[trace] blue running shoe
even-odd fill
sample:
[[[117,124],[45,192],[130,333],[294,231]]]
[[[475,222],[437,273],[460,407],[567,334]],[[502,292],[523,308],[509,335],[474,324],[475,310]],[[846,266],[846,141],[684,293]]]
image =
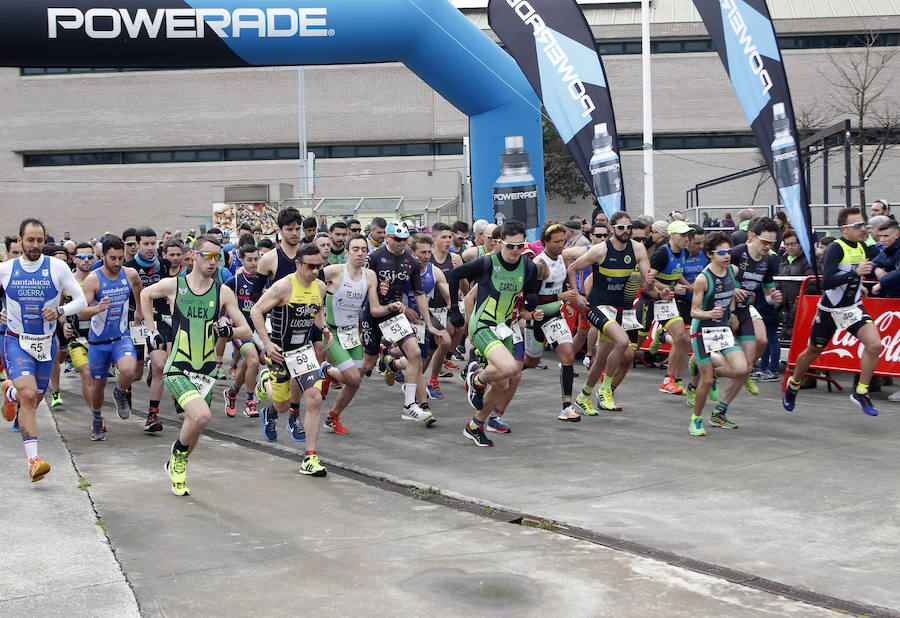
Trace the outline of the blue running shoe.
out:
[[[432,399],[443,399],[443,396],[438,380],[434,378],[431,378],[426,386],[429,398]]]
[[[19,432],[19,428],[18,417],[16,416],[10,429],[13,432]]]
[[[277,413],[270,405],[259,409],[259,416],[263,423],[263,434],[267,441],[273,442],[277,440],[277,433],[276,429],[277,419]]]
[[[786,411],[793,411],[795,406],[796,401],[797,391],[788,386],[783,394],[783,401],[782,399],[783,406]],[[853,397],[851,394],[851,400]]]
[[[485,425],[485,429],[489,432],[504,433],[510,433],[511,431],[510,427],[503,421],[501,416],[493,412],[489,417]]]
[[[306,433],[299,416],[299,414],[290,414],[287,425],[287,429],[293,441],[298,442],[306,442]]]
[[[861,394],[855,392],[850,395],[850,399],[861,408],[864,413],[870,416],[878,416],[878,411],[873,405],[868,394],[869,393]]]

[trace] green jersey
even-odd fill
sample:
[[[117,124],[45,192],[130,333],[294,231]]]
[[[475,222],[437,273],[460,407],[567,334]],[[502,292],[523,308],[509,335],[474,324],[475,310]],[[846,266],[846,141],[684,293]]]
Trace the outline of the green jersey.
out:
[[[215,345],[216,341],[216,323],[221,312],[220,305],[220,284],[213,281],[210,289],[200,296],[193,292],[184,276],[178,276],[173,315],[174,342],[164,370],[167,375],[171,371],[186,371],[210,375],[214,372],[216,365]]]

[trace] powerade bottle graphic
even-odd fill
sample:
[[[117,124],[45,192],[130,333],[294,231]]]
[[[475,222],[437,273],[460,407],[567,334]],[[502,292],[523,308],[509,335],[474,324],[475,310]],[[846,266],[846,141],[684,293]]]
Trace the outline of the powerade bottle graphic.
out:
[[[799,207],[800,201],[800,187],[801,175],[797,148],[795,141],[790,133],[790,124],[785,113],[785,106],[783,102],[773,104],[773,116],[774,140],[771,146],[773,158],[773,165],[775,181],[782,201],[786,208],[793,209]]]
[[[505,141],[505,152],[500,156],[501,172],[493,188],[493,205],[495,222],[501,226],[508,218],[523,222],[529,231],[539,227],[539,214],[537,186],[529,168],[530,157],[524,148],[524,136],[506,136]]]
[[[608,134],[606,122],[594,125],[594,137],[592,141],[593,153],[589,166],[591,175],[593,192],[604,211],[609,216],[614,212],[621,210],[622,182],[619,156],[612,150],[612,137]]]

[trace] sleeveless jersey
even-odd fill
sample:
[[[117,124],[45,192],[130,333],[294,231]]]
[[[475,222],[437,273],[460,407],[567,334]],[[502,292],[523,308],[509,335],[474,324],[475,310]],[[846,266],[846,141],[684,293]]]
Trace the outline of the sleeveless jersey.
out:
[[[425,273],[420,273],[420,277],[425,294],[429,301],[434,297],[435,280],[433,272],[433,266],[430,262],[426,265]],[[406,306],[414,310],[419,314],[418,307],[415,300],[415,296],[412,290],[411,284],[408,284],[406,294]]]
[[[150,266],[143,266],[136,257],[124,263],[124,266],[132,268],[136,270],[141,280],[142,286],[145,287],[152,285],[169,276],[170,263],[166,260],[159,258],[154,261]],[[171,312],[167,298],[160,298],[153,301],[154,313],[161,315],[170,315]],[[129,319],[133,319],[136,299],[132,297],[129,308]],[[96,298],[102,298],[101,295]]]
[[[307,286],[303,285],[295,275],[289,278],[291,285],[291,294],[287,304],[272,309],[270,313],[272,334],[270,339],[285,351],[296,349],[301,347],[307,343],[309,332],[314,323],[314,318],[322,304],[319,288],[319,281],[315,280]]]
[[[211,375],[216,367],[215,345],[216,341],[216,324],[220,311],[220,285],[214,281],[208,291],[198,296],[191,290],[185,277],[179,275],[173,310],[173,319],[174,341],[171,352],[163,369],[166,374],[176,371],[187,371]]]
[[[474,325],[480,322],[491,324],[496,324],[507,322],[511,319],[517,298],[523,289],[526,274],[525,259],[521,258],[511,270],[502,261],[497,253],[478,259],[483,260],[490,260],[491,268],[491,276],[485,281],[479,280],[474,314],[469,322]]]
[[[432,254],[431,262],[446,275],[449,271],[453,269],[453,262],[451,253],[449,250],[447,256],[443,263],[438,263]],[[441,308],[446,307],[446,302],[441,294],[431,296],[429,303],[429,307],[434,308]]]
[[[89,335],[91,319],[79,318],[77,314],[67,315],[64,318],[73,330],[73,334],[70,340],[81,337],[87,338]],[[65,304],[71,300],[71,295],[64,291],[61,303]],[[83,282],[79,282],[79,285],[83,286]]]
[[[549,276],[542,282],[539,294],[541,303],[550,302],[557,299],[549,298],[563,291],[567,277],[567,272],[564,257],[560,254],[555,260],[547,256],[546,252],[543,252],[534,258],[535,261],[543,261],[547,266],[549,270]]]
[[[50,271],[50,257],[42,256],[42,260],[38,268],[33,272],[26,271],[21,265],[21,257],[15,258],[8,284],[5,291],[8,326],[8,332],[19,334],[46,335],[54,333],[55,321],[45,321],[41,314],[44,307],[56,301],[60,294],[53,282]]]
[[[91,319],[90,326],[89,342],[93,343],[117,339],[129,333],[128,324],[128,305],[131,294],[131,286],[123,268],[115,279],[108,278],[102,268],[94,272],[100,281],[94,300],[95,304],[105,297],[109,297],[109,306],[106,310],[94,315]]]
[[[858,278],[856,281],[842,284],[832,289],[825,289],[821,301],[826,307],[846,307],[854,305],[859,301],[861,294],[860,290],[861,282]],[[837,268],[839,273],[844,272],[855,271],[859,264],[866,261],[865,245],[857,242],[855,247],[842,238],[838,238],[832,244],[838,245],[842,250],[842,257]]]
[[[269,287],[273,283],[281,279],[294,274],[296,271],[296,267],[294,259],[286,257],[280,244],[276,246],[277,258],[277,263],[274,275],[270,276],[268,280]]]
[[[692,319],[691,330],[697,332],[704,327],[717,327],[728,326],[731,312],[731,304],[734,291],[737,286],[737,282],[733,274],[733,270],[729,264],[725,276],[714,275],[708,267],[701,272],[707,279],[708,288],[702,300],[701,307],[702,311],[709,311],[718,306],[723,308],[723,316],[718,319]]]
[[[770,254],[764,254],[759,261],[753,259],[750,255],[746,243],[732,248],[731,253],[731,263],[739,268],[736,278],[740,287],[754,293],[757,297],[762,293],[762,289],[774,286],[775,267]],[[736,309],[744,309],[754,302],[749,298],[736,304]]]
[[[696,255],[686,257],[683,263],[683,276],[691,285],[695,281],[696,277],[705,269],[709,262],[702,250]]]
[[[342,281],[335,293],[326,295],[326,320],[329,325],[337,327],[354,326],[358,324],[367,295],[368,289],[367,279],[364,271],[358,281],[354,281],[350,276],[346,264],[344,264]]]
[[[254,280],[257,275],[249,275],[241,269],[235,274],[234,278],[226,282],[225,285],[234,291],[237,300],[238,306],[250,326],[251,330],[256,330],[250,317],[250,312],[255,304],[252,300],[250,296]]]
[[[620,251],[615,248],[611,240],[606,241],[607,254],[602,264],[592,264],[593,284],[588,299],[588,303],[593,306],[606,305],[622,309],[631,309],[631,304],[626,297],[626,287],[635,269],[636,263],[632,241],[627,242],[626,247]]]

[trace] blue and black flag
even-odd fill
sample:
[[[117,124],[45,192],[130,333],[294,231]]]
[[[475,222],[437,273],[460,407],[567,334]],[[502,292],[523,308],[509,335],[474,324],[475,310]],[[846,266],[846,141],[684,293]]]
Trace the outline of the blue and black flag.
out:
[[[788,84],[770,15],[765,0],[693,0],[703,20],[729,76],[767,164],[772,173],[788,218],[795,231],[809,263],[816,264],[807,189],[799,153],[799,142]]]
[[[548,114],[607,216],[625,207],[617,134],[612,104],[602,63],[597,53],[593,36],[582,12],[574,0],[490,0],[488,7],[489,24],[494,33],[502,40],[540,98]]]

